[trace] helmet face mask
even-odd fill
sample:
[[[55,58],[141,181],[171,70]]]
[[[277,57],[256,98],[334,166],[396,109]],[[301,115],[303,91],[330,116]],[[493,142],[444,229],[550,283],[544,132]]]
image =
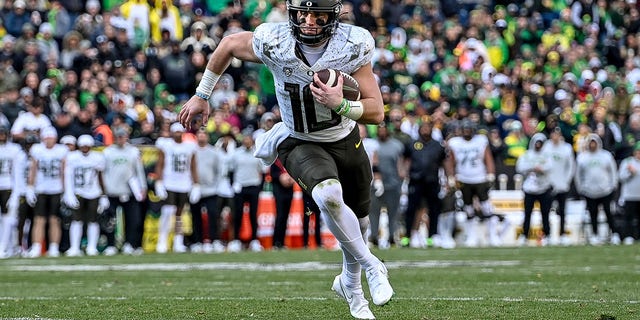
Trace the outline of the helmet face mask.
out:
[[[302,44],[309,45],[319,45],[324,43],[331,37],[338,26],[340,13],[342,9],[342,5],[341,0],[287,0],[287,10],[289,14],[289,23],[296,41]],[[300,12],[310,12],[328,14],[328,19],[322,25],[318,25],[316,34],[303,33],[301,25],[304,23],[300,18]]]
[[[473,136],[475,133],[475,124],[470,120],[466,118],[462,120],[461,129],[462,135],[466,140],[470,140]]]

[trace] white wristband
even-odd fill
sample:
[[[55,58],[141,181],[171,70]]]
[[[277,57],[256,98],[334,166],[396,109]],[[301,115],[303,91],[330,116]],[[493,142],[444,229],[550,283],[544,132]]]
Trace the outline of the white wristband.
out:
[[[363,114],[364,109],[363,105],[361,101],[352,101],[344,99],[342,104],[335,110],[337,113],[353,120],[359,120]]]
[[[209,98],[212,93],[214,88],[220,77],[220,75],[215,73],[208,69],[206,69],[199,84],[196,90],[196,93],[199,94],[198,96],[203,98],[206,97],[205,101]]]

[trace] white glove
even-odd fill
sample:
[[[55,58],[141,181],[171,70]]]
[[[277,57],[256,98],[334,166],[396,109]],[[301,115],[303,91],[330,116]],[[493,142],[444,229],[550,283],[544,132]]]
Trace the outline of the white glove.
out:
[[[105,195],[101,195],[98,201],[97,213],[100,214],[101,214],[106,211],[110,207],[110,203],[108,197]]]
[[[374,195],[377,197],[379,197],[383,195],[385,190],[384,189],[384,185],[381,179],[374,179],[373,184],[374,191]]]
[[[162,181],[163,180],[157,180],[155,183],[155,192],[157,197],[161,200],[165,200],[168,196],[167,192]]]
[[[238,182],[235,182],[232,187],[235,193],[241,193],[242,189],[242,185]]]
[[[33,186],[28,186],[25,192],[25,196],[27,203],[30,207],[35,207],[37,201],[37,197]]]
[[[488,173],[486,176],[486,178],[487,182],[492,183],[495,181],[495,174],[491,173]]]
[[[74,209],[78,209],[80,204],[79,205],[79,201],[74,193],[68,191],[63,194],[63,198],[62,200],[65,205],[69,208]]]
[[[456,180],[454,176],[449,176],[447,179],[448,184],[449,188],[454,188],[456,185]]]
[[[144,200],[145,195],[146,191],[142,186],[138,179],[135,177],[131,177],[128,181],[129,186],[132,192],[135,199],[140,202]],[[125,201],[120,200],[123,202],[127,202],[129,200],[128,199]]]
[[[123,203],[128,202],[130,199],[130,195],[128,194],[123,194],[119,196],[119,201]]]
[[[194,184],[189,194],[189,201],[191,204],[195,204],[196,203],[201,199],[201,189],[199,185],[200,184]]]
[[[7,205],[8,213],[12,214],[13,213],[17,213],[19,208],[19,197],[18,192],[12,192],[7,202]]]

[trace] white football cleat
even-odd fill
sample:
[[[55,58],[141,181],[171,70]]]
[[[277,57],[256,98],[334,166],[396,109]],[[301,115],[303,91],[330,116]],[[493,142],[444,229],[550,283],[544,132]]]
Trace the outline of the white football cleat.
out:
[[[523,234],[522,234],[518,236],[517,242],[518,246],[522,247],[527,246],[528,242],[528,241],[527,237]]]
[[[24,257],[27,258],[36,258],[41,257],[42,253],[42,248],[40,243],[34,243],[30,249],[24,253]]]
[[[99,251],[95,248],[86,248],[85,251],[87,256],[95,256],[99,255]]]
[[[623,243],[626,245],[633,245],[635,240],[634,239],[633,237],[629,236],[624,238]]]
[[[250,250],[254,252],[260,252],[264,249],[259,241],[260,240],[255,239],[251,241],[249,245]]]
[[[212,244],[212,252],[215,253],[222,253],[225,251],[225,247],[223,243],[219,240],[214,240]]]
[[[172,251],[175,253],[186,253],[188,248],[186,246],[182,245],[181,245],[174,243]]]
[[[353,289],[345,287],[342,283],[341,279],[341,275],[337,275],[334,279],[333,284],[331,289],[336,292],[337,295],[346,300],[349,305],[351,315],[355,318],[360,319],[375,319],[375,317],[369,308],[368,303],[365,297],[361,286],[360,285],[356,288]]]
[[[611,237],[610,242],[613,245],[620,245],[622,241],[620,235],[617,233],[613,233]]]
[[[68,249],[65,253],[65,256],[70,257],[79,257],[83,255],[82,251],[78,249],[74,248],[70,248],[72,249]]]
[[[112,246],[108,246],[103,252],[104,255],[107,256],[113,256],[117,254],[118,253],[118,249],[116,247]]]
[[[234,240],[230,242],[229,243],[227,247],[228,252],[235,253],[242,251],[242,242],[239,240]]]
[[[368,283],[371,296],[373,301],[375,305],[381,306],[387,303],[391,298],[394,293],[393,289],[390,284],[388,280],[388,273],[387,269],[383,263],[379,262],[378,264],[370,267],[366,269],[366,276]]]
[[[390,242],[388,240],[384,239],[380,239],[379,241],[378,248],[381,250],[386,250],[390,249]]]
[[[192,253],[202,253],[203,251],[203,245],[200,243],[194,243],[189,247],[189,251]]]
[[[125,243],[122,248],[122,254],[125,255],[132,255],[134,251],[134,249],[131,244],[127,243]]]
[[[47,256],[50,257],[56,258],[60,256],[60,253],[58,249],[56,248],[50,248],[47,252]]]

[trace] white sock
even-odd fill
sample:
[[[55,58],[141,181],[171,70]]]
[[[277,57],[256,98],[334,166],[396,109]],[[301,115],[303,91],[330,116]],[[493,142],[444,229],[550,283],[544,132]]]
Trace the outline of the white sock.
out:
[[[341,277],[344,285],[350,288],[358,288],[361,284],[361,273],[362,267],[353,256],[347,250],[343,249],[343,269]],[[365,236],[369,226],[369,217],[364,218],[360,218],[359,221],[361,234],[363,235],[363,240],[368,237]]]
[[[162,244],[163,246],[167,245],[168,236],[170,232],[171,228],[171,219],[175,212],[177,207],[169,205],[165,205],[161,207],[161,213],[159,221],[158,240],[158,245]]]
[[[447,213],[442,213],[439,217],[439,219],[437,229],[439,235],[447,239],[451,237],[452,231],[452,225],[450,217],[452,217],[454,213],[450,212],[445,212]]]
[[[351,254],[354,258],[362,267],[366,268],[380,262],[370,251],[365,243],[362,233],[360,224],[354,212],[344,203],[341,185],[336,179],[329,179],[318,184],[312,191],[312,197],[324,215],[328,227],[341,245],[341,248]]]
[[[0,234],[0,253],[7,251],[11,246],[12,234],[16,227],[17,223],[17,217],[9,214],[2,215]]]
[[[87,224],[87,250],[97,250],[97,246],[100,234],[100,227],[98,223],[94,222]]]
[[[57,243],[50,243],[48,249],[49,252],[59,252],[59,244]]]
[[[83,231],[83,222],[81,221],[72,221],[70,225],[69,232],[70,246],[70,250],[80,250],[81,242]]]
[[[175,235],[174,236],[174,242],[173,244],[174,248],[180,247],[184,246],[184,238],[182,234],[177,234]]]
[[[477,229],[479,222],[476,218],[471,219],[467,220],[466,228],[466,232],[467,240],[473,242],[477,241]]]

